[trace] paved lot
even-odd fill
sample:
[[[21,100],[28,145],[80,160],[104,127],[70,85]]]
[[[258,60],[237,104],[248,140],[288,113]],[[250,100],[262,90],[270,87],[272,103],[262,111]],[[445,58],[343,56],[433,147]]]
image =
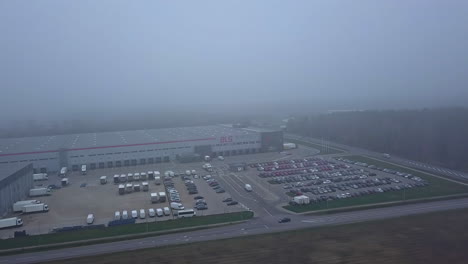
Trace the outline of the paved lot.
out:
[[[167,216],[150,218],[147,213],[149,208],[157,208],[170,207],[169,201],[162,203],[151,203],[150,192],[160,192],[165,191],[164,185],[155,185],[154,180],[148,180],[149,186],[149,192],[141,191],[118,195],[118,184],[113,184],[113,175],[159,170],[163,175],[166,170],[171,170],[177,173],[181,173],[188,169],[195,169],[200,176],[208,173],[202,169],[202,162],[184,164],[174,163],[168,163],[127,167],[89,170],[86,176],[78,172],[70,172],[67,176],[70,182],[68,186],[52,191],[52,195],[35,198],[49,205],[49,212],[22,215],[17,213],[11,216],[20,216],[25,224],[21,228],[0,230],[0,238],[12,237],[15,230],[25,230],[30,234],[48,233],[55,228],[79,225],[86,225],[86,218],[89,213],[93,213],[95,217],[95,224],[106,224],[114,218],[114,212],[127,210],[130,216],[132,210],[145,209],[146,219],[137,219],[137,223],[168,220],[175,218],[171,215]],[[197,186],[199,194],[189,195],[182,179],[178,176],[173,178],[175,188],[179,191],[182,204],[187,208],[194,208],[194,196],[202,195],[208,204],[208,210],[197,211],[197,215],[217,214],[244,210],[240,205],[228,206],[221,201],[231,195],[227,193],[217,194],[202,178],[192,179]],[[46,187],[51,184],[60,185],[61,178],[56,175],[49,175],[49,180],[35,183],[39,186]],[[100,184],[100,176],[108,176],[108,184]],[[133,183],[142,183],[134,181]],[[87,185],[82,187],[83,183]]]

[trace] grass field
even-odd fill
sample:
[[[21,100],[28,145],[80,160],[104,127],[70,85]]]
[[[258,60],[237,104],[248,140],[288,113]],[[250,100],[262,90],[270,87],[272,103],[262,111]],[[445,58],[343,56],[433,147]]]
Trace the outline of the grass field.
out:
[[[320,151],[320,154],[337,154],[345,152],[341,149],[332,147],[329,147],[319,144],[312,143],[294,139],[285,139],[285,141],[293,143],[310,147],[316,149]]]
[[[8,249],[24,247],[76,241],[99,238],[113,237],[115,236],[135,234],[142,234],[148,232],[163,231],[181,228],[194,227],[214,224],[227,223],[237,221],[246,220],[253,217],[253,212],[245,211],[241,212],[202,216],[157,222],[134,224],[110,227],[102,229],[96,229],[55,233],[34,236],[0,240],[0,249]]]
[[[380,193],[357,197],[330,201],[317,204],[312,204],[301,206],[285,206],[284,208],[297,213],[303,212],[337,208],[378,203],[390,202],[433,197],[457,194],[468,193],[468,186],[460,184],[447,180],[429,175],[429,174],[408,168],[402,167],[382,161],[376,160],[362,156],[344,156],[344,158],[355,161],[364,162],[370,165],[371,164],[378,166],[412,174],[420,177],[426,180],[429,184],[428,186],[420,188],[409,189],[405,190]]]
[[[468,209],[419,215],[363,223],[308,229],[238,238],[156,248],[60,261],[50,263],[66,263],[70,264],[81,263],[94,263],[98,264],[111,263],[201,263],[205,264],[214,263],[240,263],[244,264],[255,263],[347,263],[354,264],[397,263],[401,264],[412,263],[430,264],[435,263],[468,263],[468,252],[465,247],[468,240],[468,232],[459,232],[465,229],[468,218]]]

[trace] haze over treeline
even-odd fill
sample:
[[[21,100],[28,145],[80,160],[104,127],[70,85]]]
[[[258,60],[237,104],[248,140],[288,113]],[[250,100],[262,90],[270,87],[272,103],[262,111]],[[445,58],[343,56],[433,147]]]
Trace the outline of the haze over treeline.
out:
[[[468,108],[448,108],[446,109],[406,110],[392,111],[375,111],[341,112],[308,116],[299,116],[289,120],[287,128],[289,132],[320,138],[381,152],[389,153],[403,157],[453,169],[468,171],[468,157],[466,153],[468,144]]]
[[[322,110],[337,109],[372,109],[415,108],[462,105],[468,101],[468,52],[467,1],[370,1],[283,1],[267,0],[245,1],[124,1],[114,0],[92,1],[62,1],[58,0],[24,1],[5,0],[0,2],[0,84],[2,95],[0,118],[4,123],[10,120],[75,120],[87,113],[119,117],[122,113],[142,114],[181,110],[193,113],[219,110],[225,108],[230,112],[249,106],[254,112],[257,105],[265,105],[271,108],[288,110],[296,105]]]

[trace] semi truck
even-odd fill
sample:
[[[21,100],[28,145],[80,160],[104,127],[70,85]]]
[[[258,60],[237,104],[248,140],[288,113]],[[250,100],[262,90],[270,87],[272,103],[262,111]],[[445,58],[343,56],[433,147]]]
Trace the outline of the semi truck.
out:
[[[43,203],[39,203],[41,204],[34,204],[24,205],[22,209],[22,212],[25,213],[32,213],[41,212],[45,212],[49,211],[48,205]]]
[[[156,176],[154,177],[155,183],[156,185],[160,185],[161,183],[161,177],[160,176]]]
[[[121,184],[119,186],[119,194],[121,195],[125,194],[125,185]]]
[[[30,189],[29,194],[30,197],[44,196],[51,195],[50,189],[46,188],[36,188],[34,189]]]
[[[142,187],[143,191],[147,192],[149,189],[149,187],[148,182],[142,182]]]
[[[114,175],[113,177],[113,181],[115,184],[121,182],[119,180],[120,176],[118,175]]]
[[[23,222],[21,218],[15,217],[10,218],[0,219],[0,229],[14,227],[22,226],[23,224]]]
[[[46,173],[36,173],[38,174],[33,174],[33,180],[35,181],[39,181],[48,180],[48,177]]]
[[[165,202],[166,200],[166,193],[164,192],[159,192],[159,201],[161,202]]]
[[[147,180],[148,178],[146,172],[141,172],[140,175],[140,179],[143,180]]]
[[[157,203],[159,202],[159,198],[158,193],[152,193],[150,194],[151,198],[151,203]]]
[[[67,167],[62,167],[60,171],[60,177],[65,177],[67,172]]]
[[[41,202],[38,200],[26,200],[24,201],[19,201],[13,204],[13,212],[22,212],[22,210],[23,206],[31,204],[37,204]]]
[[[149,180],[155,179],[154,178],[154,172],[152,171],[148,171],[147,174]]]
[[[107,182],[107,176],[101,176],[100,179],[100,183],[102,184],[106,184]]]
[[[63,186],[67,186],[69,183],[69,179],[67,178],[63,178],[61,181],[61,185]]]
[[[82,165],[81,167],[81,171],[82,175],[86,175],[87,171],[87,166],[86,165]]]

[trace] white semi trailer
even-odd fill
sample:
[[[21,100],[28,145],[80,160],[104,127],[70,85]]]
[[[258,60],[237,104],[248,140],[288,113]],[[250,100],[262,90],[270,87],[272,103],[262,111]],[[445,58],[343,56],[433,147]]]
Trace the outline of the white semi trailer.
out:
[[[86,175],[87,171],[87,166],[86,165],[82,165],[81,167],[81,171],[82,175]]]
[[[22,218],[14,217],[12,218],[0,219],[0,229],[13,227],[22,226],[23,224]]]
[[[41,202],[38,200],[26,200],[24,201],[19,201],[13,204],[13,212],[22,212],[22,210],[23,206],[31,204],[37,204]]]
[[[33,174],[33,180],[35,181],[39,181],[48,180],[48,177],[46,173],[36,173],[38,174]]]
[[[30,197],[45,196],[51,195],[50,189],[46,188],[36,188],[34,189],[30,189],[29,194]]]
[[[24,205],[22,211],[24,213],[30,213],[41,212],[45,212],[49,211],[48,205],[43,203],[39,203],[41,204],[36,204]]]

